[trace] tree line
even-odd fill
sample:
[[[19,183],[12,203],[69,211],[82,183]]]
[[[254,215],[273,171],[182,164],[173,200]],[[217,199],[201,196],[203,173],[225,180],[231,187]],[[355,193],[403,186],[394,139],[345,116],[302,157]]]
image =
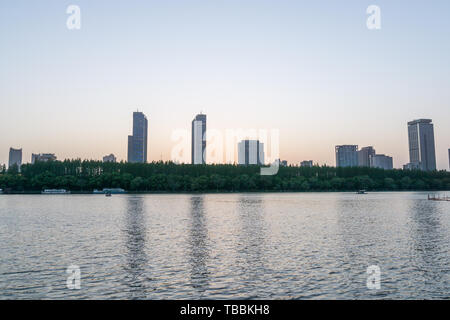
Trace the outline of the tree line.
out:
[[[39,162],[22,165],[20,169],[16,166],[0,168],[0,188],[7,192],[37,192],[47,189],[65,189],[74,192],[90,192],[95,189],[112,188],[120,188],[134,192],[235,192],[258,191],[353,191],[363,189],[370,191],[423,190],[450,190],[450,173],[445,171],[426,172],[417,170],[387,170],[363,167],[340,168],[325,166],[303,167],[292,166],[280,168],[278,174],[273,176],[260,176],[260,166],[243,166],[227,164],[200,165],[176,164],[172,162],[132,163],[123,162],[117,163],[108,163],[78,159],[74,160]]]

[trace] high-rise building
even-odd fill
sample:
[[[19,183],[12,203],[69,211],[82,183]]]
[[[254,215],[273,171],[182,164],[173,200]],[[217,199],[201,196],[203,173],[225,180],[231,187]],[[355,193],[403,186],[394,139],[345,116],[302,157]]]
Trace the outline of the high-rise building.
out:
[[[206,115],[202,114],[198,114],[192,121],[192,131],[191,154],[191,158],[192,164],[206,164]]]
[[[449,163],[449,170],[450,168],[450,148],[448,149]]]
[[[264,144],[259,142],[259,140],[244,140],[238,143],[238,165],[264,165]]]
[[[38,154],[34,154],[33,152],[31,159],[31,163],[33,164],[37,161],[42,162],[53,161],[57,160],[57,157],[55,155],[55,154],[48,153]]]
[[[18,149],[10,148],[9,155],[9,166],[10,168],[12,166],[17,164],[19,171],[22,163],[22,149]]]
[[[376,153],[373,147],[371,146],[367,146],[369,147],[364,147],[359,150],[358,153],[358,166],[363,167],[370,167],[370,157],[376,154]]]
[[[358,166],[358,146],[356,145],[340,145],[335,147],[336,161],[336,166],[339,167],[351,167]]]
[[[313,167],[313,160],[309,160],[305,161],[302,161],[300,164],[301,167]]]
[[[114,154],[111,154],[103,157],[103,162],[114,162],[115,164],[116,160],[116,156],[115,158]]]
[[[393,168],[393,158],[389,156],[387,156],[383,154],[375,154],[370,157],[370,167],[377,168],[379,168],[387,170],[392,170]]]
[[[141,112],[133,112],[133,135],[128,135],[128,162],[135,163],[147,163],[147,148],[148,126],[148,121],[145,115]]]
[[[429,171],[436,170],[436,164],[435,145],[433,124],[431,119],[421,119],[408,122],[409,155],[410,157],[410,166],[418,168],[422,170]]]

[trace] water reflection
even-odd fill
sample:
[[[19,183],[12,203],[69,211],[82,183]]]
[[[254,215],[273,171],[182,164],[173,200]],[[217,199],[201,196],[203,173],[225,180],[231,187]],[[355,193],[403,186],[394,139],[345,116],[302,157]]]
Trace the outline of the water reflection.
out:
[[[238,244],[238,262],[244,277],[252,286],[258,287],[263,280],[264,276],[267,272],[265,267],[266,263],[266,230],[264,218],[264,205],[263,198],[259,196],[248,196],[246,195],[239,198],[237,206],[239,219],[241,228],[238,235],[239,239]]]
[[[190,219],[191,223],[189,233],[189,253],[190,251],[189,262],[191,267],[191,271],[190,273],[192,286],[200,292],[204,292],[208,288],[209,282],[209,274],[207,262],[210,256],[210,248],[207,224],[206,213],[204,206],[204,198],[203,194],[198,196],[192,196],[190,199]]]
[[[421,278],[422,283],[433,281],[433,285],[441,286],[448,291],[449,285],[449,280],[450,268],[445,258],[448,254],[449,250],[449,241],[441,223],[441,219],[447,212],[444,213],[442,203],[424,200],[416,200],[411,203],[409,210],[411,214],[411,222],[409,230],[411,239],[411,256],[412,271],[416,273],[418,278]],[[441,276],[446,273],[446,277]]]
[[[144,202],[142,197],[127,197],[126,204],[125,221],[124,236],[125,234],[126,262],[124,266],[125,279],[125,285],[128,287],[129,299],[141,299],[146,298],[146,286],[147,278],[145,272],[148,263],[148,259],[145,251],[146,247],[146,237],[147,231],[146,226]]]

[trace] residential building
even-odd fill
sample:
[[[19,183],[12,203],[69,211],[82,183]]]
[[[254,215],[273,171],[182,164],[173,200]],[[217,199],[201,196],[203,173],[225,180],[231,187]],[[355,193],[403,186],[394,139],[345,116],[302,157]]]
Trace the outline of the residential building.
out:
[[[55,155],[55,154],[48,153],[36,154],[33,153],[31,159],[31,163],[33,164],[37,161],[42,162],[53,161],[57,160],[57,157]]]
[[[313,167],[313,160],[309,160],[305,161],[302,161],[300,164],[301,167]]]
[[[146,116],[142,112],[133,112],[133,134],[128,137],[128,162],[135,163],[147,163],[147,151],[148,129],[148,121]]]
[[[361,148],[358,152],[358,166],[363,167],[370,167],[370,157],[376,154],[376,153],[373,147],[371,146],[367,147],[365,147]]]
[[[22,149],[18,149],[10,148],[9,155],[9,168],[14,165],[17,165],[19,170],[22,164]]]
[[[115,158],[114,154],[109,154],[111,155],[107,155],[103,157],[103,162],[111,162],[115,163],[116,161],[116,156]]]
[[[238,143],[238,165],[264,165],[264,144],[259,142],[259,140],[244,140]]]
[[[408,130],[409,148],[410,164],[415,167],[419,168],[421,170],[429,171],[436,170],[436,164],[435,145],[433,124],[431,119],[420,119],[408,122]]]
[[[191,145],[191,164],[206,164],[206,120],[207,118],[205,114],[199,114],[195,116],[192,122],[192,130],[191,134],[192,138]]]
[[[336,166],[339,167],[351,167],[358,166],[358,146],[356,145],[340,145],[335,147],[336,161]]]
[[[389,156],[387,156],[383,154],[375,154],[370,157],[370,167],[377,168],[379,168],[387,170],[392,170],[393,168],[393,158]]]

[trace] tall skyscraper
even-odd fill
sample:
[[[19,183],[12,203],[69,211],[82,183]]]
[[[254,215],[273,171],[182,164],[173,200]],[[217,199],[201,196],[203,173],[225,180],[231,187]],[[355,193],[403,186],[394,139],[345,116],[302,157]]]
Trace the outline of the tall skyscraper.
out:
[[[128,136],[128,162],[135,163],[147,163],[147,146],[148,126],[148,122],[146,116],[141,112],[133,112],[133,135]]]
[[[370,158],[370,167],[377,168],[385,169],[386,170],[392,170],[393,168],[393,158],[389,156],[387,156],[383,154],[375,154],[377,155],[372,155]]]
[[[206,164],[206,115],[202,114],[198,114],[192,121],[192,133],[191,154],[191,158],[192,164]]]
[[[244,140],[238,143],[238,165],[264,165],[264,144],[259,142],[259,140]]]
[[[17,164],[19,171],[22,163],[22,149],[18,149],[10,148],[9,155],[9,167],[10,167],[16,164],[16,166]]]
[[[436,170],[436,164],[435,145],[433,124],[431,119],[421,119],[408,122],[409,155],[410,157],[410,167],[415,167],[422,170],[429,171]]]
[[[369,147],[364,147],[359,150],[358,153],[358,166],[363,167],[370,167],[370,159],[372,155],[373,157],[376,153],[373,147],[371,146],[367,146]]]
[[[356,145],[341,145],[335,147],[336,161],[336,167],[351,167],[358,166],[358,146]]]

